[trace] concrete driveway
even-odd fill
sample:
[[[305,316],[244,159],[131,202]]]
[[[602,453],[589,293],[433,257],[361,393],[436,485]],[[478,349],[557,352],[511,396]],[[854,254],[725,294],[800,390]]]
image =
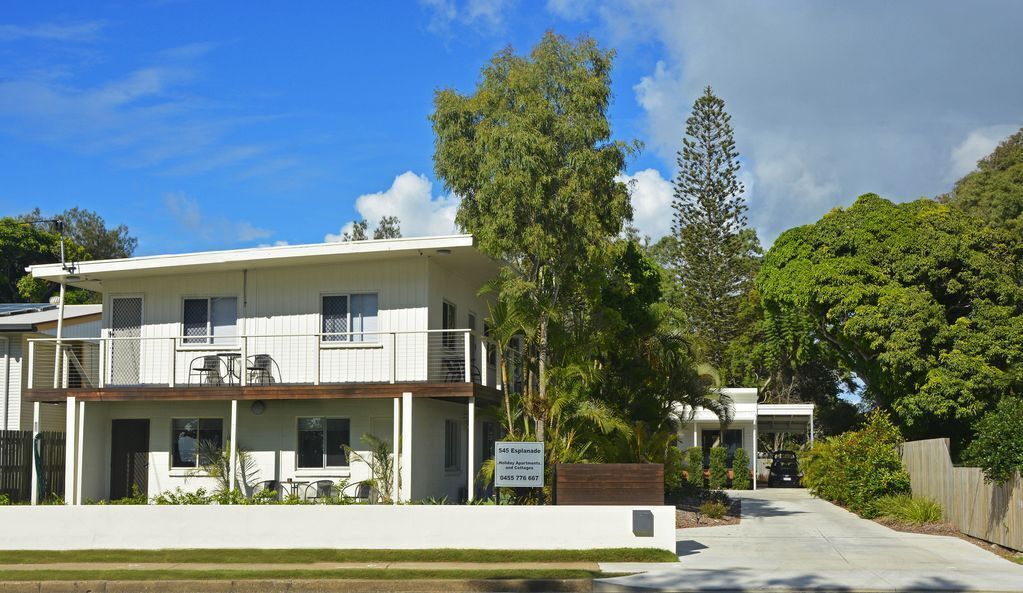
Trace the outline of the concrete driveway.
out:
[[[679,564],[666,571],[662,565],[657,571],[601,581],[598,590],[611,591],[621,587],[681,591],[1023,591],[1023,567],[958,538],[897,532],[857,516],[827,502],[815,499],[802,489],[769,489],[736,493],[742,500],[742,519],[739,525],[677,530]],[[639,566],[601,563],[603,570],[629,571]]]

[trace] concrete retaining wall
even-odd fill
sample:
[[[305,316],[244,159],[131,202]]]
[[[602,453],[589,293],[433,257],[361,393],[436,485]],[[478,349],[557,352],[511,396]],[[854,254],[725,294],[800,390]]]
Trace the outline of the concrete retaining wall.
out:
[[[357,505],[345,506],[311,505],[279,506],[89,506],[0,506],[0,550],[247,548],[427,549],[432,548],[535,549],[651,548],[675,551],[675,508],[669,507],[582,506],[578,507],[530,506]]]

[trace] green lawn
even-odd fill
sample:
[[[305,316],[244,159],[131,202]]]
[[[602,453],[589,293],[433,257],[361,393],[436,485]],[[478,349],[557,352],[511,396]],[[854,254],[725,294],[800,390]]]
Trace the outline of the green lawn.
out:
[[[601,575],[598,571],[559,569],[438,570],[370,569],[316,570],[164,570],[0,570],[0,581],[143,581],[166,580],[235,580],[310,579],[407,580],[452,579],[466,580],[477,579],[590,579]]]
[[[673,553],[657,549],[530,550],[430,549],[426,550],[306,549],[181,549],[177,550],[113,550],[45,551],[36,550],[0,551],[0,564],[39,564],[61,562],[162,562],[185,563],[293,563],[298,564],[314,562],[572,562],[677,562],[679,558]]]

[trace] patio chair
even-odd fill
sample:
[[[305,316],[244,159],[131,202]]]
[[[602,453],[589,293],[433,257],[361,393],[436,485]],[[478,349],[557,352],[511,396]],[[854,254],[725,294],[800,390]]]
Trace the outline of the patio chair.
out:
[[[198,377],[198,381],[199,385],[220,386],[224,385],[224,374],[222,364],[222,360],[217,355],[204,355],[193,359],[190,363],[189,368],[189,384],[192,384],[193,377]]]
[[[276,497],[279,501],[282,495],[280,486],[277,480],[266,480],[259,483],[253,488],[252,497],[265,491],[274,491],[277,495]]]
[[[357,502],[363,502],[368,503],[375,502],[375,490],[371,481],[362,481],[349,484],[342,489],[340,494]]]
[[[280,382],[280,370],[275,360],[269,354],[259,354],[248,357],[246,365],[248,374],[248,385],[270,385]]]
[[[443,359],[444,371],[445,375],[444,382],[464,382],[465,378],[465,363],[464,358],[459,357],[457,358],[447,358]]]
[[[305,490],[304,497],[307,500],[314,500],[331,498],[336,495],[337,488],[332,480],[323,479],[315,481],[307,485]]]

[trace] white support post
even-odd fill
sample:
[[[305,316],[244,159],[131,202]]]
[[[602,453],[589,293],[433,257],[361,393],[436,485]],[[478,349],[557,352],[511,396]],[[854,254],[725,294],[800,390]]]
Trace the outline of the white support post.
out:
[[[400,470],[401,466],[400,447],[399,447],[401,436],[401,399],[396,397],[393,400],[392,446],[393,451],[392,472],[392,483],[391,487],[392,497],[392,504],[398,504],[400,497]]]
[[[98,354],[98,387],[102,389],[105,385],[107,373],[106,368],[106,359],[107,341],[102,337],[103,333],[101,331],[101,336],[98,342],[99,349]]]
[[[75,504],[80,506],[83,502],[83,476],[84,454],[85,420],[85,401],[79,401],[77,439],[77,464],[75,470],[75,481],[76,485],[75,496]]]
[[[481,357],[481,385],[486,386],[488,385],[488,373],[489,369],[488,360],[488,356],[487,339],[481,339],[480,342],[481,347],[480,351]]]
[[[758,466],[758,451],[759,447],[758,442],[758,425],[757,416],[754,414],[753,425],[753,446],[752,465],[753,463],[752,471],[753,475],[752,486],[753,490],[757,490]]]
[[[814,412],[812,409],[810,414],[810,418],[809,431],[810,429],[809,440],[811,447],[814,442]]]
[[[698,439],[698,426],[695,420],[693,422],[693,447],[699,447],[700,445]]]
[[[468,446],[467,459],[467,502],[472,502],[474,498],[475,460],[475,397],[468,397],[468,433],[467,442]]]
[[[76,454],[77,437],[76,433],[77,427],[77,406],[76,397],[70,395],[66,400],[65,458],[65,471],[64,500],[66,505],[73,505],[75,501],[75,469],[77,465]]]
[[[400,470],[401,474],[401,498],[405,503],[412,500],[412,472],[413,450],[413,424],[412,393],[405,391],[402,395],[402,425],[401,450],[402,454]]]
[[[35,357],[36,343],[33,339],[28,342],[29,353],[28,366],[27,389],[33,389],[34,385],[34,369]]]
[[[241,387],[247,386],[248,373],[247,370],[247,340],[246,336],[239,336],[240,349],[239,368],[239,382]],[[319,357],[319,352],[317,346],[317,362]],[[317,379],[318,377],[318,365],[317,363]]]
[[[313,351],[314,351],[313,364],[313,385],[319,385],[321,381],[321,373],[320,369],[321,365],[321,343],[322,337],[317,334],[314,338],[315,341]]]
[[[31,505],[37,505],[39,501],[39,477],[35,460],[35,446],[36,440],[39,434],[40,422],[40,402],[33,402],[33,423],[32,425],[33,437],[31,445],[32,450],[30,455],[31,463]]]
[[[175,388],[176,378],[176,338],[172,337],[169,340],[169,358],[170,374],[168,382],[168,386],[171,388]]]
[[[231,411],[229,457],[230,468],[229,469],[229,490],[234,490],[237,478],[236,472],[237,462],[237,422],[238,400],[231,400]]]
[[[471,350],[471,338],[470,331],[464,331],[464,378],[466,383],[471,383],[472,379],[471,358],[472,353]]]
[[[392,385],[396,380],[397,348],[396,346],[397,336],[395,332],[390,332],[390,350],[389,381]]]

